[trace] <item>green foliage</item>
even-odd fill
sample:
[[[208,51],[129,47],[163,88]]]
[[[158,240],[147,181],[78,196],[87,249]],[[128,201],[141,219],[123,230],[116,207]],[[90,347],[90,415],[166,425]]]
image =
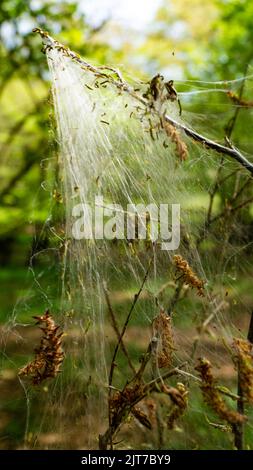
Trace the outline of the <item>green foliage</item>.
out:
[[[229,1],[215,0],[218,7],[219,15],[213,25],[214,35],[211,51],[211,60],[212,68],[215,74],[224,79],[231,78],[235,78],[244,74],[247,68],[249,73],[253,58],[252,46],[253,38],[252,20],[253,14],[253,3],[246,0],[235,0]]]
[[[1,203],[0,219],[1,223],[0,236],[5,237],[12,236],[16,237],[20,233],[32,233],[29,227],[30,222],[35,223],[37,232],[47,218],[52,197],[54,176],[56,172],[56,161],[50,161],[55,157],[54,142],[54,136],[50,130],[50,122],[51,104],[49,100],[49,78],[47,64],[45,58],[42,54],[40,40],[31,33],[34,27],[40,27],[48,30],[61,40],[86,56],[92,56],[94,60],[105,61],[109,48],[92,40],[92,29],[85,22],[84,16],[79,11],[78,2],[54,2],[50,0],[41,2],[13,0],[1,2],[0,18],[1,34],[0,59],[1,63],[0,82],[0,98],[1,102],[0,113],[1,133],[0,137],[1,159],[0,197]],[[42,188],[47,178],[46,191]]]

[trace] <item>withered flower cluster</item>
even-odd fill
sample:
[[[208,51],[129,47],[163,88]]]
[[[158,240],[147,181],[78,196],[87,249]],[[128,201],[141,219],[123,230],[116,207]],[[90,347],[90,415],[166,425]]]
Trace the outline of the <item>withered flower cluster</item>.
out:
[[[171,141],[175,144],[177,157],[182,161],[186,160],[188,156],[188,150],[186,144],[182,138],[178,130],[171,124],[164,120],[163,121],[163,126],[164,130]]]
[[[176,387],[169,387],[164,384],[161,390],[166,393],[170,398],[172,402],[172,407],[167,418],[167,423],[168,429],[172,430],[175,426],[175,422],[185,413],[188,403],[188,392],[184,384],[178,383]]]
[[[247,420],[247,417],[241,414],[234,410],[229,409],[215,385],[215,380],[212,372],[212,368],[211,364],[209,360],[202,358],[204,359],[199,359],[199,363],[196,367],[196,369],[199,373],[201,379],[201,383],[200,388],[203,394],[204,399],[207,404],[215,411],[220,418],[224,420],[231,425],[241,424]]]
[[[147,414],[139,407],[136,406],[131,409],[131,412],[136,419],[145,427],[149,429],[152,429],[152,424]]]
[[[234,349],[235,353],[233,358],[236,365],[237,365],[240,376],[240,385],[242,392],[243,398],[250,403],[253,404],[253,344],[248,341],[249,340],[235,338],[233,344]]]
[[[198,295],[203,297],[204,295],[204,281],[198,278],[198,276],[197,276],[189,265],[187,261],[180,255],[175,255],[173,259],[177,271],[179,271],[184,282],[184,283],[197,290]]]
[[[238,95],[231,91],[227,91],[227,95],[231,100],[231,101],[237,105],[244,107],[253,107],[253,101],[247,101],[239,97]]]
[[[163,309],[161,309],[158,315],[154,319],[152,325],[153,332],[153,336],[157,338],[158,341],[156,351],[156,359],[158,368],[170,367],[172,362],[172,356],[174,348],[173,333],[171,321],[171,316],[167,315]]]
[[[56,377],[60,371],[60,367],[63,361],[64,357],[62,346],[62,337],[63,333],[59,332],[59,328],[56,324],[48,310],[47,310],[44,315],[33,317],[37,320],[36,324],[39,325],[43,333],[39,347],[34,349],[35,359],[19,370],[19,375],[25,377],[29,377],[34,385],[38,385],[46,379]]]

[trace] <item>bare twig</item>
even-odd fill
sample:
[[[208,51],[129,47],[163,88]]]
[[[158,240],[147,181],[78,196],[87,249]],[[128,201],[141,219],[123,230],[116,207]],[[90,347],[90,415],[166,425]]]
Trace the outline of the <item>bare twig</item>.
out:
[[[170,300],[167,310],[167,313],[170,315],[175,307],[180,298],[180,296],[184,283],[182,279],[179,279],[176,286],[174,293],[171,299]]]
[[[247,338],[249,342],[253,344],[253,313],[252,311],[251,316],[249,327],[248,334]]]
[[[227,203],[225,208],[215,216],[212,217],[213,200],[216,193],[218,189],[223,183],[227,179],[236,172],[230,174],[219,182],[219,176],[218,174],[221,167],[220,165],[217,174],[217,178],[213,190],[210,194],[210,201],[206,220],[203,229],[196,242],[197,246],[201,243],[205,235],[206,230],[208,230],[213,223],[216,222],[224,217],[228,214],[235,214],[239,210],[253,202],[253,197],[249,197],[240,203],[236,205],[232,206],[239,198],[243,193],[246,188],[252,181],[252,176],[249,177],[241,187],[240,189],[236,190],[232,197]]]
[[[235,200],[239,198],[245,189],[252,181],[252,177],[250,177],[252,176],[248,177],[244,183],[239,190],[237,187],[236,190],[235,189],[234,194],[232,200]]]
[[[111,406],[110,407],[111,395],[111,390],[110,386],[112,385],[113,375],[114,370],[116,363],[115,363],[120,344],[122,344],[122,340],[125,333],[131,317],[133,311],[138,300],[140,296],[149,273],[151,265],[151,259],[150,261],[141,285],[138,292],[134,297],[134,299],[124,324],[121,332],[118,338],[117,344],[116,344],[111,363],[108,384],[109,382],[108,403],[108,411],[109,423],[109,427],[112,431]],[[113,432],[111,432],[110,440],[111,446],[112,449],[112,440]]]
[[[206,220],[203,230],[200,236],[197,241],[197,247],[203,239],[205,232],[210,226],[214,221],[212,217],[213,205],[214,199],[219,189],[226,180],[235,174],[239,175],[238,174],[238,169],[233,171],[221,179],[221,176],[224,165],[224,157],[222,157],[218,168],[214,184],[212,188],[209,193],[210,197]],[[225,141],[228,147],[234,150],[236,150],[230,140],[233,131],[239,114],[240,108],[236,107],[233,117],[229,121],[225,129]],[[234,194],[232,200],[233,201],[240,196],[240,195],[251,180],[250,177],[239,191]],[[245,84],[245,78],[241,85],[238,97],[241,99],[243,95]],[[244,77],[246,77],[248,68],[248,63],[245,68]],[[222,212],[221,217],[225,214]]]
[[[133,385],[124,388],[124,390],[118,395],[119,401],[116,412],[114,412],[108,427],[104,434],[99,436],[99,446],[100,450],[106,450],[109,444],[112,449],[112,440],[118,430],[120,426],[126,419],[131,412],[132,408],[136,405],[152,392],[158,392],[159,390],[158,385],[163,383],[163,379],[177,375],[178,371],[180,370],[179,367],[183,367],[184,364],[183,364],[169,371],[161,377],[158,377],[150,382],[144,386],[137,382]]]
[[[224,395],[227,396],[233,400],[240,400],[240,396],[236,394],[235,394],[226,388],[218,385],[215,385],[214,388]],[[194,379],[197,382],[201,382],[201,379],[193,374],[190,373],[186,371],[182,370],[179,369],[177,373],[180,375]]]
[[[128,314],[127,316],[117,343],[115,347],[115,348],[111,363],[111,367],[109,375],[109,385],[113,384],[112,383],[113,373],[114,370],[116,357],[119,349],[119,346],[125,333],[131,317],[132,313],[139,298],[141,294],[149,273],[151,265],[151,261],[150,261],[144,277],[141,285],[136,295],[135,293],[134,299]]]
[[[234,434],[234,440],[235,448],[238,450],[243,450],[244,446],[244,428],[243,423],[238,424],[234,426],[233,430]],[[237,410],[240,414],[244,415],[244,400],[242,382],[242,377],[240,367],[238,363],[238,387],[237,391],[238,395],[240,398],[237,402]],[[250,343],[253,343],[253,312],[252,312],[249,326],[247,338]]]
[[[190,129],[186,125],[177,122],[177,121],[166,115],[165,120],[173,125],[178,128],[184,131],[186,135],[190,137],[195,141],[201,143],[205,147],[214,150],[218,153],[230,156],[232,158],[238,162],[242,166],[248,170],[253,175],[253,164],[246,159],[238,149],[234,148],[230,148],[222,145]]]
[[[211,222],[211,218],[213,207],[214,198],[220,186],[220,178],[224,164],[224,158],[222,157],[220,162],[218,168],[216,176],[216,180],[213,188],[210,193],[210,201],[208,210],[207,215],[207,220],[206,225],[210,224]]]
[[[120,339],[120,332],[117,323],[116,319],[111,303],[109,296],[109,294],[105,283],[104,282],[103,287],[103,288],[107,305],[111,320],[113,328],[121,345],[122,350],[128,362],[130,368],[135,375],[136,371],[129,356],[128,352],[123,341],[123,338]]]
[[[215,222],[221,218],[222,218],[228,213],[234,213],[240,209],[253,202],[253,197],[251,197],[243,201],[239,204],[233,207],[227,207],[221,212],[211,219],[210,223],[211,223]]]
[[[227,138],[230,139],[231,136],[235,126],[239,113],[241,108],[238,106],[237,106],[234,113],[233,117],[230,120],[228,124],[225,129]],[[240,102],[242,99],[243,94],[245,85],[245,78],[242,82],[239,92],[238,98]],[[244,72],[244,77],[246,77],[247,76],[249,61],[247,61]]]
[[[244,424],[242,423],[238,423],[233,426],[234,442],[235,448],[238,450],[243,450],[244,446]],[[241,385],[241,377],[240,368],[238,365],[238,370],[237,374],[238,380],[237,388],[237,392],[240,398],[238,399],[237,404],[237,411],[242,415],[244,415],[244,406],[243,393]]]
[[[159,384],[163,383],[165,380],[171,377],[180,373],[180,369],[187,365],[187,362],[183,362],[178,366],[172,369],[166,373],[154,379],[148,383],[143,387],[143,391],[144,395],[145,396],[153,391],[156,391]]]

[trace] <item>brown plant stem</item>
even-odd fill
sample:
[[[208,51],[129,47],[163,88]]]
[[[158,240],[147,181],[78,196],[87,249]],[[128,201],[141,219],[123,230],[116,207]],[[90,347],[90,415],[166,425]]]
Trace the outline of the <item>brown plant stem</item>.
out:
[[[195,141],[202,144],[205,147],[214,150],[218,153],[230,156],[232,158],[238,162],[242,166],[248,170],[253,175],[253,164],[248,161],[237,149],[233,147],[234,148],[227,147],[216,142],[190,129],[185,125],[176,121],[170,117],[166,115],[165,120],[173,125],[177,128],[183,130],[186,135],[190,137]]]
[[[180,294],[181,294],[184,283],[182,279],[179,279],[178,281],[173,295],[169,302],[169,304],[167,308],[167,314],[170,315],[171,315],[172,312],[180,298]]]
[[[205,231],[208,229],[215,219],[214,220],[212,216],[213,206],[214,199],[219,189],[226,180],[235,174],[238,176],[238,168],[227,175],[221,179],[222,172],[224,165],[224,158],[222,155],[218,168],[216,175],[215,182],[212,188],[209,193],[210,198],[209,201],[209,205],[207,213],[206,221],[204,225],[203,230],[197,241],[197,248],[202,241],[205,235]],[[233,131],[241,108],[237,106],[235,110],[234,114],[227,124],[225,128],[225,141],[228,147],[234,148],[230,140]],[[248,179],[242,187],[239,192],[235,192],[232,198],[232,202],[237,199],[247,185],[249,181]],[[245,80],[243,81],[240,88],[238,96],[241,100],[243,95],[245,84]],[[246,78],[248,67],[248,62],[245,68],[244,75]],[[222,212],[221,217],[225,214]]]
[[[246,206],[252,202],[253,202],[253,197],[250,197],[236,206],[232,207],[233,208],[227,207],[220,213],[211,219],[211,223],[215,222],[220,219],[224,217],[227,213],[232,213],[232,214]]]
[[[225,129],[226,135],[226,136],[229,140],[231,136],[235,126],[239,113],[241,108],[238,105],[236,108],[233,116],[228,123]],[[245,80],[243,80],[243,81],[240,88],[238,98],[240,102],[242,100],[245,84]],[[244,77],[248,76],[247,75],[248,70],[249,62],[247,61],[244,71]]]
[[[244,427],[243,423],[239,423],[233,427],[234,439],[234,444],[236,449],[239,450],[243,450],[244,448]],[[240,367],[238,364],[237,378],[238,376],[238,385],[237,392],[239,397],[240,397],[237,402],[237,410],[240,414],[244,415],[244,400],[242,384],[242,379],[241,374]],[[252,311],[250,321],[247,338],[249,342],[253,344],[253,313]]]
[[[103,288],[107,305],[111,320],[112,325],[122,349],[123,352],[128,362],[129,366],[133,373],[135,375],[136,371],[129,356],[128,352],[123,341],[123,338],[120,338],[120,332],[117,324],[116,317],[113,310],[109,296],[107,288],[105,284],[103,284]]]
[[[144,277],[141,285],[136,295],[135,293],[134,299],[126,319],[116,345],[115,348],[112,359],[111,363],[111,367],[109,375],[109,386],[112,385],[113,373],[114,370],[116,357],[123,337],[125,333],[131,317],[132,313],[139,298],[142,292],[150,270],[151,265],[150,261]]]
[[[203,240],[206,232],[214,222],[216,222],[229,214],[235,214],[239,210],[253,202],[253,197],[248,198],[236,205],[232,206],[239,198],[242,194],[245,188],[250,184],[252,180],[252,176],[249,177],[241,187],[241,188],[237,190],[228,202],[227,206],[220,212],[215,216],[212,217],[213,199],[216,194],[218,189],[224,181],[235,173],[235,171],[219,182],[217,178],[214,189],[210,194],[210,201],[206,220],[203,228],[201,233],[196,242],[197,248]]]
[[[122,344],[122,340],[125,333],[131,317],[133,311],[138,300],[140,296],[146,281],[151,267],[151,260],[150,260],[142,282],[138,292],[137,293],[134,297],[134,299],[126,319],[114,350],[113,356],[111,362],[110,370],[109,375],[109,379],[108,384],[109,382],[108,403],[108,412],[109,424],[109,428],[112,429],[111,414],[110,399],[111,401],[111,389],[110,387],[112,384],[114,370],[116,363],[115,363],[120,344]],[[111,449],[112,447],[112,438],[113,432],[111,435]]]
[[[134,91],[128,84],[124,82],[118,70],[106,66],[98,67],[93,66],[82,59],[78,55],[55,40],[46,32],[38,28],[36,28],[32,31],[41,35],[45,48],[55,48],[88,70],[94,73],[95,76],[106,77],[115,86],[122,91],[126,91],[131,96],[146,106],[149,105],[149,101]],[[184,124],[167,115],[162,116],[165,121],[169,123],[177,129],[179,129],[196,142],[201,143],[204,147],[215,151],[220,154],[227,155],[234,159],[243,167],[253,175],[253,164],[238,150],[236,148],[222,145],[208,138],[189,128]],[[107,74],[106,71],[111,71],[117,78],[117,80]],[[101,71],[105,69],[105,73]],[[157,111],[153,110],[157,115]]]
[[[252,311],[251,316],[249,327],[247,338],[249,342],[253,344],[253,313]]]
[[[158,384],[162,384],[165,379],[173,376],[178,374],[179,368],[184,366],[187,363],[184,363],[172,369],[162,376],[158,377],[150,382],[144,386],[139,385],[138,389],[137,387],[138,392],[134,394],[132,400],[125,400],[124,404],[120,406],[116,413],[114,413],[110,423],[107,429],[104,434],[99,436],[99,450],[106,450],[110,444],[111,450],[113,447],[113,438],[119,429],[121,425],[126,419],[130,413],[132,408],[135,406],[148,395],[153,392],[159,391]],[[127,386],[126,386],[123,392],[126,390]]]

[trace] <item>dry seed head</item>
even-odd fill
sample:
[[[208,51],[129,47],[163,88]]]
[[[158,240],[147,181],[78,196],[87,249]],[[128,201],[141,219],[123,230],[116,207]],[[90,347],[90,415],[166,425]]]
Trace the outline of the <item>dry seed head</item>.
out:
[[[233,342],[233,347],[235,351],[234,358],[233,358],[236,365],[237,365],[240,376],[240,383],[244,399],[246,399],[249,403],[253,404],[253,345],[247,340],[235,338]]]
[[[162,387],[162,391],[168,395],[172,401],[173,405],[167,418],[167,423],[168,429],[172,430],[175,426],[175,422],[185,413],[188,403],[188,392],[184,384],[178,382],[177,387],[169,387],[164,384]]]
[[[154,318],[152,325],[153,333],[153,337],[157,338],[158,342],[156,349],[156,358],[157,364],[159,368],[170,367],[172,360],[172,355],[174,350],[174,346],[173,333],[171,321],[171,316],[167,315],[164,310],[161,309],[159,314]]]
[[[187,147],[180,134],[178,130],[172,125],[165,120],[163,120],[163,127],[167,135],[175,145],[176,147],[176,153],[180,160],[181,161],[183,161],[187,159],[188,153]]]
[[[142,394],[142,388],[141,384],[137,384],[133,386],[128,386],[123,389],[123,391],[116,391],[112,396],[110,399],[110,408],[113,412],[117,413],[118,410],[123,407],[127,405],[131,406],[130,405],[135,402],[139,400],[138,399]]]
[[[49,311],[47,310],[44,315],[33,317],[37,320],[36,325],[43,325],[40,328],[43,333],[39,347],[34,349],[35,356],[34,360],[19,370],[19,376],[29,377],[34,385],[38,385],[47,378],[54,378],[60,371],[60,367],[63,361],[64,357],[62,346],[62,337],[63,333],[58,333],[59,327],[55,323]]]
[[[150,420],[149,419],[146,413],[145,413],[138,407],[136,406],[132,408],[131,411],[134,417],[144,426],[149,429],[152,429],[152,425]]]
[[[204,281],[198,278],[198,276],[197,276],[189,265],[187,261],[180,255],[175,255],[173,258],[174,263],[176,267],[176,271],[179,271],[185,284],[189,285],[191,287],[196,289],[199,296],[204,296]]]
[[[237,105],[244,107],[253,107],[253,101],[247,101],[242,99],[237,95],[233,92],[231,91],[227,91],[227,95],[231,100],[233,102]]]
[[[231,425],[241,424],[247,420],[247,417],[241,414],[236,411],[229,409],[222,397],[220,393],[215,386],[215,380],[212,372],[212,368],[211,363],[207,359],[201,358],[198,364],[195,368],[199,373],[201,379],[201,383],[200,388],[203,394],[204,399],[207,404],[215,411],[220,418],[224,420]]]

